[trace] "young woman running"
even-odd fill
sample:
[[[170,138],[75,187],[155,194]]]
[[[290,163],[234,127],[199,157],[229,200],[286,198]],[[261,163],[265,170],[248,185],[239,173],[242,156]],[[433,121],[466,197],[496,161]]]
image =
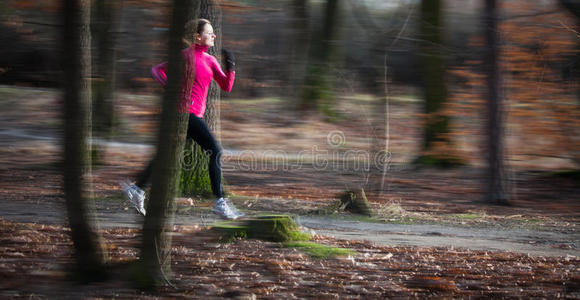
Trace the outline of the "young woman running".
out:
[[[187,138],[193,140],[205,151],[210,154],[209,167],[209,174],[213,193],[217,197],[212,211],[221,217],[228,219],[235,219],[243,216],[228,199],[223,197],[223,193],[221,181],[221,165],[220,161],[222,150],[219,144],[202,118],[206,109],[207,94],[213,78],[223,91],[230,92],[233,86],[235,75],[234,69],[235,63],[233,55],[228,50],[222,50],[225,68],[225,73],[221,68],[216,58],[205,52],[214,45],[215,35],[211,23],[205,19],[197,20],[193,44],[182,52],[185,60],[195,59],[195,78],[193,84],[189,109],[189,117],[187,133]],[[151,161],[145,170],[139,174],[135,183],[127,182],[120,183],[127,198],[141,214],[145,215],[144,203],[145,197],[144,189],[149,186],[153,162]],[[163,87],[167,84],[167,63],[165,62],[152,68],[152,75]]]

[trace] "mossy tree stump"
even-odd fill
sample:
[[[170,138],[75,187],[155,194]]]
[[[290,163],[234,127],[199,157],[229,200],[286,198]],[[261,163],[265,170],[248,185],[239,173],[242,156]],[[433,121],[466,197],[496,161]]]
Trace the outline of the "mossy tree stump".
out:
[[[328,206],[314,211],[313,214],[326,215],[339,213],[344,211],[365,216],[372,217],[372,210],[369,202],[363,189],[349,189],[337,195],[337,199]]]
[[[278,242],[305,240],[310,240],[310,234],[300,232],[297,224],[292,216],[288,215],[260,215],[240,220],[220,222],[213,225],[212,230],[218,233],[221,241],[230,241],[236,238],[251,238],[269,241]]]
[[[344,192],[340,198],[341,208],[352,213],[368,216],[372,216],[372,210],[368,200],[363,189],[359,189],[357,190],[349,190]]]

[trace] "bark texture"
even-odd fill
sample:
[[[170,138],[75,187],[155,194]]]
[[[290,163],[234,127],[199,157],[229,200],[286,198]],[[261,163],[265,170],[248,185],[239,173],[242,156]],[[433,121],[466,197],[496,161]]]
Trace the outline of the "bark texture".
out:
[[[89,19],[90,9],[88,0],[63,0],[62,5],[63,28],[62,37],[63,95],[64,96],[63,109],[64,124],[63,185],[69,226],[74,247],[77,271],[80,279],[84,281],[91,281],[101,279],[105,275],[104,268],[104,252],[98,235],[94,229],[92,217],[93,210],[90,177],[91,165],[89,156],[90,146],[88,142],[90,138],[90,87],[89,83],[90,69],[90,42]]]
[[[184,63],[182,52],[182,38],[184,34],[184,26],[191,10],[199,2],[191,0],[175,0],[170,28],[167,85],[164,93],[158,138],[157,151],[153,166],[152,183],[149,202],[147,204],[147,213],[143,227],[143,243],[141,249],[141,263],[137,279],[141,288],[149,289],[154,288],[170,278],[171,274],[171,260],[170,256],[171,242],[171,237],[168,232],[172,229],[174,216],[174,199],[176,192],[180,158],[184,144],[188,116],[186,107],[190,97],[195,68],[195,63]]]
[[[499,35],[497,23],[498,17],[497,0],[485,0],[484,22],[486,45],[484,63],[486,78],[488,112],[487,123],[487,174],[486,201],[495,204],[508,204],[509,197],[508,184],[504,162],[504,137],[501,84],[501,77],[499,51]]]

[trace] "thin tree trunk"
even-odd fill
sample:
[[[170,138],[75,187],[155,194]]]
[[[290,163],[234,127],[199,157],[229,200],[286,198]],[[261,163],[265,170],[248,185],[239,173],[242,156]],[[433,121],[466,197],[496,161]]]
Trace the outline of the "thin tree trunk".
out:
[[[333,104],[332,81],[330,80],[329,71],[334,54],[334,50],[335,46],[334,41],[336,37],[338,25],[339,0],[326,0],[325,13],[323,25],[318,35],[313,35],[310,44],[308,67],[306,73],[304,85],[301,94],[301,99],[298,106],[302,110],[318,110],[330,117],[333,115]]]
[[[561,0],[559,1],[562,6],[576,17],[576,27],[575,31],[578,32],[580,31],[580,1],[576,0]],[[572,78],[576,82],[577,86],[580,79],[580,55],[577,54],[575,58],[571,61],[570,65]],[[580,38],[577,38],[576,44],[576,48],[580,53]],[[580,103],[580,89],[577,87],[577,99]],[[577,158],[576,154],[574,157]]]
[[[326,59],[331,58],[334,46],[333,44],[336,36],[338,20],[338,16],[339,8],[338,10],[339,0],[328,0],[325,9],[325,15],[323,28],[322,41],[322,55],[326,56]]]
[[[487,86],[488,110],[487,126],[488,164],[487,174],[486,201],[490,203],[499,204],[508,204],[509,196],[504,160],[503,142],[504,134],[503,129],[502,106],[501,79],[499,61],[499,38],[497,22],[498,18],[497,5],[496,0],[485,0],[484,20],[485,36],[487,44],[484,61]]]
[[[116,13],[118,2],[111,0],[97,0],[94,4],[94,9],[92,17],[92,31],[94,36],[96,55],[94,55],[93,98],[93,131],[98,138],[109,139],[112,133],[115,119],[115,112],[113,103],[113,99],[115,78],[115,37],[112,33],[116,23]],[[95,148],[92,152],[93,163],[99,164],[104,156],[104,147]]]
[[[288,88],[288,93],[293,101],[299,96],[298,91],[300,91],[303,83],[306,65],[306,61],[308,60],[308,51],[310,38],[309,17],[307,4],[307,0],[294,0],[290,8],[292,11],[292,18],[290,25],[293,30],[291,40],[289,58],[290,64],[289,68],[290,72]]]
[[[424,85],[425,109],[428,119],[425,129],[423,146],[425,150],[429,150],[434,142],[442,138],[440,134],[446,134],[448,131],[448,118],[444,116],[436,116],[441,109],[447,97],[447,90],[445,80],[445,75],[444,56],[441,50],[442,46],[442,40],[441,31],[442,27],[441,12],[441,0],[423,0],[421,7],[422,48]]]
[[[90,137],[90,87],[89,83],[90,61],[89,0],[64,0],[62,3],[63,21],[62,61],[64,74],[63,80],[64,96],[64,160],[63,164],[64,190],[68,219],[75,251],[75,258],[80,278],[89,281],[101,279],[104,274],[104,253],[98,234],[93,230],[92,221],[93,206],[90,194],[91,189],[90,178],[90,159],[88,155],[90,148],[88,141]]]
[[[417,162],[430,165],[437,165],[446,164],[445,158],[435,149],[435,144],[450,144],[448,135],[449,131],[449,117],[441,114],[444,104],[447,100],[447,89],[445,79],[445,56],[442,50],[443,46],[442,30],[443,26],[441,0],[423,0],[421,3],[421,19],[420,23],[421,33],[421,61],[423,81],[423,89],[425,102],[424,111],[426,118],[423,131],[423,153]]]
[[[569,65],[571,76],[571,80],[576,83],[574,86],[576,91],[577,101],[580,104],[580,54],[578,54],[570,60]],[[560,4],[571,13],[576,17],[575,32],[580,32],[580,1],[576,0],[560,0]],[[570,133],[569,137],[572,138],[569,143],[570,151],[572,154],[572,158],[574,162],[578,165],[580,165],[580,148],[576,146],[577,144],[573,142],[574,135]],[[576,53],[580,53],[580,37],[577,33],[576,46]]]
[[[171,268],[170,250],[171,246],[171,237],[168,233],[173,226],[174,210],[174,198],[176,191],[180,159],[183,150],[188,116],[186,105],[190,97],[195,67],[195,63],[184,63],[182,55],[182,38],[184,34],[184,28],[189,12],[198,2],[194,0],[175,0],[173,9],[169,40],[168,79],[163,101],[158,139],[157,153],[154,160],[150,198],[147,207],[147,214],[143,227],[143,242],[141,250],[141,259],[144,273],[140,274],[143,281],[139,283],[145,288],[153,288],[163,282],[169,280]]]
[[[213,0],[200,0],[200,7],[199,12],[200,18],[208,19],[211,23],[214,30],[218,34],[214,42],[214,46],[208,49],[208,54],[218,57],[221,57],[222,41],[222,17],[220,9]],[[219,108],[220,94],[220,90],[216,82],[212,81],[207,97],[207,102],[206,111],[204,115],[204,120],[219,141],[219,124],[220,112]]]

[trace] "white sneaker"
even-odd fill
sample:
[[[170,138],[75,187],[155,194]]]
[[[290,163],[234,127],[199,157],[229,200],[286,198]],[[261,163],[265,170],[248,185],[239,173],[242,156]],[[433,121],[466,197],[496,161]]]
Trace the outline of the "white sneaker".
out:
[[[245,216],[245,214],[237,209],[234,204],[230,202],[230,200],[226,198],[222,198],[225,202],[226,204],[232,212],[234,214],[238,217],[237,218]]]
[[[224,198],[219,198],[216,202],[212,210],[214,213],[221,217],[225,219],[230,219],[234,220],[238,218],[239,216],[231,210],[230,206],[228,204]]]
[[[139,213],[145,216],[146,212],[144,208],[145,195],[145,191],[140,188],[134,184],[127,181],[119,183],[127,199],[135,208]]]

